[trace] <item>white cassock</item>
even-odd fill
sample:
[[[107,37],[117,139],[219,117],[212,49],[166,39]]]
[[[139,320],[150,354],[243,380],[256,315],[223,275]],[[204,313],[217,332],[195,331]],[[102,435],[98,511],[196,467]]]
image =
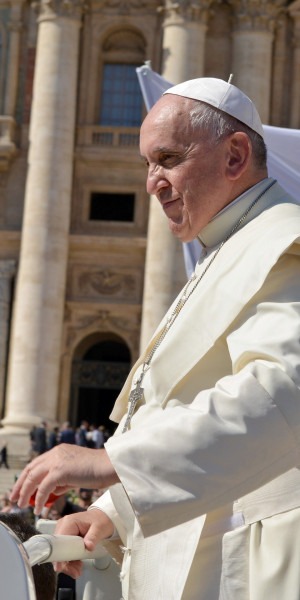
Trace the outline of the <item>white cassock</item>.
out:
[[[121,435],[129,392],[141,369],[141,364],[157,338],[161,324],[145,352],[134,367],[116,403],[112,417],[121,422],[114,436],[107,441],[106,450],[121,480],[94,504],[112,517],[125,548],[123,567],[123,598],[129,600],[300,600],[300,473],[298,469],[300,440],[300,208],[276,182],[254,206],[239,229],[224,245],[193,292],[155,353],[143,383],[145,402],[134,414],[129,431]],[[272,181],[265,179],[245,193],[210,222],[199,235],[206,250],[195,269],[199,278],[217,248],[253,201]]]

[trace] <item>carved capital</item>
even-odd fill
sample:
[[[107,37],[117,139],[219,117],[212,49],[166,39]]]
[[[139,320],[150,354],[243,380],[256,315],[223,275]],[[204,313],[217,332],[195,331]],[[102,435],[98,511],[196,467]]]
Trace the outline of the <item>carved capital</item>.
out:
[[[165,0],[164,5],[159,6],[158,10],[163,16],[165,20],[180,21],[183,19],[187,21],[197,21],[206,24],[210,13],[210,7],[212,3],[212,0]]]
[[[234,8],[234,26],[236,30],[255,31],[273,31],[276,19],[282,10],[286,0],[229,0],[229,4]]]
[[[36,12],[40,20],[52,19],[60,16],[72,18],[78,20],[81,18],[82,13],[88,9],[88,5],[87,0],[34,0],[32,3],[32,7]]]

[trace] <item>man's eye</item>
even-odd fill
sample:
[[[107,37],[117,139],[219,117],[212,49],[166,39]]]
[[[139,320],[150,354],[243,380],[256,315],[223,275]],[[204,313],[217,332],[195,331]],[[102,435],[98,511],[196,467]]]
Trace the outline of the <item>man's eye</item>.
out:
[[[166,165],[175,163],[176,162],[178,157],[170,154],[166,154],[161,157],[160,158],[160,164]]]

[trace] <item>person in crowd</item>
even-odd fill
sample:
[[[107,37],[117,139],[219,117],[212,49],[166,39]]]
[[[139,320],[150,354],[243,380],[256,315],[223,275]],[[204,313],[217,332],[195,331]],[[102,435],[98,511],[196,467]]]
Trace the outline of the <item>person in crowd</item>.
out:
[[[81,535],[89,550],[102,538],[108,546],[123,546],[122,589],[123,599],[223,600],[283,600],[299,600],[300,488],[299,452],[300,436],[300,207],[267,173],[263,127],[254,103],[238,87],[216,78],[198,78],[170,88],[149,112],[141,127],[140,150],[147,169],[147,193],[156,196],[166,216],[171,232],[184,243],[198,238],[202,252],[195,271],[167,313],[132,370],[116,403],[111,418],[120,424],[103,449],[60,446],[26,466],[11,495],[23,507],[33,490],[37,488],[37,510],[52,490],[61,492],[74,485],[109,489],[84,513],[64,517],[57,525],[57,533]],[[80,572],[79,562],[64,565],[65,571],[77,577]]]
[[[1,448],[0,453],[0,468],[1,468],[3,464],[5,468],[8,469],[9,469],[9,467],[7,459],[7,442],[4,442]]]
[[[55,426],[50,432],[48,438],[48,442],[47,446],[49,450],[50,449],[57,445],[58,441],[59,431],[59,427]]]
[[[96,426],[97,425],[91,425],[90,432],[91,430],[91,439],[93,443],[93,447],[97,449],[104,447],[104,434],[101,428]]]
[[[34,455],[38,455],[42,454],[47,451],[47,423],[43,420],[40,425],[33,428],[32,433],[32,446]]]
[[[80,425],[80,427],[78,431],[78,439],[76,443],[80,446],[83,447],[87,447],[88,445],[88,439],[89,423],[85,420],[83,420]]]
[[[59,435],[59,443],[63,443],[74,444],[76,443],[75,434],[75,432],[69,421],[65,421],[67,422],[64,422],[61,428]]]
[[[8,513],[10,512],[12,507],[12,503],[10,499],[10,490],[9,492],[5,492],[5,493],[1,495],[0,500],[0,512],[3,513]]]
[[[78,506],[84,509],[88,509],[89,507],[92,503],[93,493],[93,489],[81,488],[80,487],[79,492],[78,500],[77,502]]]

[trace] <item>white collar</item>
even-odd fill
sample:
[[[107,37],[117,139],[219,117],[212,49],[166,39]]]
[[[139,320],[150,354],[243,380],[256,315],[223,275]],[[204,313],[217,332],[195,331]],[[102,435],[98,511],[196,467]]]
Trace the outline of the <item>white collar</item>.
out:
[[[223,241],[230,232],[235,224],[242,216],[258,195],[266,189],[272,180],[272,178],[264,178],[263,180],[256,184],[225,207],[203,228],[197,237],[200,243],[204,247],[209,248],[213,247]],[[260,208],[257,204],[245,220],[245,223],[253,219],[260,212]]]

